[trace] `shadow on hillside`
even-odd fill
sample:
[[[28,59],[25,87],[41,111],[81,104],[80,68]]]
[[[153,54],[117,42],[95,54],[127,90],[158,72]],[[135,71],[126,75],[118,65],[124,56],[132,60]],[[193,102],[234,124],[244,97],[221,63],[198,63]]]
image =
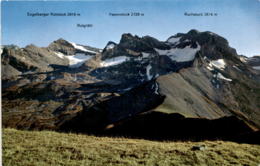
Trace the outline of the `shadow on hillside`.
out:
[[[97,136],[102,136],[136,138],[152,140],[163,141],[167,140],[186,141],[220,140],[229,141],[243,143],[260,144],[260,132],[255,132],[250,128],[241,120],[233,116],[213,120],[192,118],[186,118],[179,114],[167,114],[159,112],[149,112],[147,113],[140,114],[133,118],[108,125],[102,129],[93,131],[85,131],[89,134],[93,134]],[[83,125],[82,128],[77,130],[77,132],[84,132]]]

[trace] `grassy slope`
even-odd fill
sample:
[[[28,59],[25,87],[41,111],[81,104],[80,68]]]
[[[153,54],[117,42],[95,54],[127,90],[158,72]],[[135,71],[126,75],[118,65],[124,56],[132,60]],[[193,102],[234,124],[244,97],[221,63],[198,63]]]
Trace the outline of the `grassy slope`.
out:
[[[218,141],[190,142],[164,142],[150,141],[137,139],[98,137],[93,136],[61,133],[45,131],[21,131],[13,129],[3,129],[3,165],[8,166],[33,166],[52,165],[56,166],[63,165],[73,165],[77,166],[82,165],[95,165],[99,166],[112,165],[127,165],[131,166],[140,165],[161,165],[165,166],[170,165],[247,165],[258,165],[260,162],[260,145],[237,144],[237,143]],[[207,149],[199,151],[194,151],[190,149],[195,145],[206,145]]]

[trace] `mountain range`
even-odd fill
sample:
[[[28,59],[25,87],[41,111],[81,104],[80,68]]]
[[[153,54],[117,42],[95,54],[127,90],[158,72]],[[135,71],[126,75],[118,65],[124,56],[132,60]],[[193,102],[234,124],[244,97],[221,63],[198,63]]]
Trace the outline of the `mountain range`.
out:
[[[1,56],[2,66],[2,118],[3,126],[21,129],[38,130],[51,130],[103,134],[123,135],[150,138],[171,139],[185,139],[218,138],[243,139],[249,135],[259,135],[260,123],[260,57],[256,56],[249,58],[237,54],[235,49],[230,47],[226,39],[212,32],[200,32],[196,30],[191,30],[186,33],[178,33],[170,37],[165,41],[161,41],[149,36],[139,37],[128,33],[123,34],[119,43],[109,41],[103,49],[77,44],[61,39],[56,40],[46,47],[38,47],[30,44],[23,49],[13,45],[3,47]]]

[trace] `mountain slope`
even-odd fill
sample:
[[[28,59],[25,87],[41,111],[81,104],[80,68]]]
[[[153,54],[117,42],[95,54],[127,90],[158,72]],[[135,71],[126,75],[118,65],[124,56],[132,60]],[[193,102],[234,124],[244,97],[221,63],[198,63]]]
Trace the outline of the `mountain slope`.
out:
[[[187,33],[179,33],[162,42],[149,36],[140,37],[129,34],[123,34],[119,43],[109,42],[106,47],[102,50],[86,46],[79,45],[60,39],[52,43],[47,48],[39,48],[35,46],[31,46],[24,48],[4,48],[2,55],[2,70],[13,70],[12,74],[2,74],[3,80],[3,126],[30,129],[41,129],[64,130],[87,132],[121,132],[118,128],[128,129],[123,125],[135,123],[135,117],[142,116],[142,121],[157,112],[170,116],[177,114],[187,118],[214,120],[229,117],[236,118],[230,122],[241,126],[241,130],[237,129],[235,134],[247,133],[260,128],[260,118],[259,103],[260,96],[259,87],[259,73],[253,69],[238,56],[235,50],[229,46],[226,39],[211,32],[200,32],[196,30],[192,30]],[[223,129],[224,135],[235,129],[231,127],[227,130]],[[22,56],[33,58],[26,62]],[[165,124],[160,128],[170,128]],[[156,123],[157,119],[153,119],[151,123]],[[209,128],[206,132],[213,130]]]

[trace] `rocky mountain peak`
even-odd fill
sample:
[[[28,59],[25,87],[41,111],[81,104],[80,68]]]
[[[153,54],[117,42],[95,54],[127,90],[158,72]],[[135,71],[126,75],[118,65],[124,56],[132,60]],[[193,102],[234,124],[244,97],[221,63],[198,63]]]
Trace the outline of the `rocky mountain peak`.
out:
[[[51,43],[47,48],[53,51],[60,52],[64,54],[71,55],[75,54],[75,49],[71,43],[65,40],[60,38],[60,39],[57,40]]]
[[[135,51],[140,51],[140,49],[143,50],[143,49],[147,49],[148,45],[139,37],[135,35],[134,37],[132,34],[128,33],[127,34],[123,34],[119,43],[119,47],[123,48],[127,48],[132,50]]]
[[[224,38],[214,33],[209,31],[201,32],[197,30],[192,30],[185,34],[183,33],[178,33],[175,37],[181,38],[180,39],[179,47],[180,46],[181,48],[183,44],[183,42],[185,47],[185,42],[189,42],[193,45],[195,45],[195,43],[197,43],[201,46],[201,50],[206,57],[210,59],[214,60],[222,58],[229,59],[238,60],[236,50],[229,46],[229,45],[228,41]]]
[[[30,44],[26,46],[25,49],[34,49],[39,48],[39,47],[33,44]]]
[[[191,35],[196,35],[200,33],[199,31],[195,29],[192,29],[186,34]]]
[[[162,47],[169,48],[166,44],[158,40],[157,39],[150,36],[148,36],[140,37],[136,35],[134,37],[132,34],[128,33],[127,34],[123,34],[120,41],[119,46],[126,48],[132,49],[136,51],[147,50],[152,49],[150,48],[160,47],[158,48]]]
[[[64,39],[63,38],[59,38],[58,40],[53,41],[53,43],[61,45],[73,47],[73,45],[71,43]],[[51,42],[51,44],[52,44],[52,43]]]
[[[94,55],[102,51],[101,49],[96,48],[88,46],[82,45],[77,44],[72,42],[67,41],[61,38],[51,43],[47,48],[53,51],[62,53],[63,54],[70,55],[74,55],[78,53],[86,54],[90,55]]]
[[[177,33],[176,35],[169,37],[172,38],[180,38],[181,40],[182,41],[189,40],[197,42],[201,45],[210,44],[220,44],[228,46],[228,41],[224,38],[212,32],[208,31],[201,32],[197,30],[193,29],[186,33]]]
[[[121,38],[120,43],[124,43],[132,40],[136,40],[141,39],[139,37],[135,35],[134,37],[131,33],[124,33],[126,34],[122,34]]]

